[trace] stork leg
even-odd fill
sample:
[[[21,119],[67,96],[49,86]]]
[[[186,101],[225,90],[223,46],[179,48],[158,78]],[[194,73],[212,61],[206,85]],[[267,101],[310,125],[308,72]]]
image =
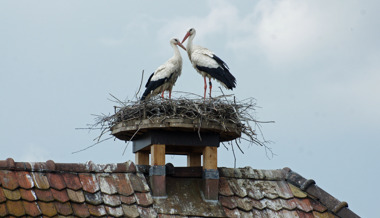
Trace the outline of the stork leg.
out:
[[[210,92],[209,95],[211,99],[211,95],[212,85],[211,78],[209,78],[209,86]]]
[[[161,96],[164,100],[164,91],[162,91],[162,94]]]
[[[206,77],[204,77],[204,100],[206,98],[206,94],[207,86]]]

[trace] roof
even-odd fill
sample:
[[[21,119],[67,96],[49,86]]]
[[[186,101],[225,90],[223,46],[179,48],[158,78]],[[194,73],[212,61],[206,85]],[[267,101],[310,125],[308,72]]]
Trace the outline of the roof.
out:
[[[0,216],[39,216],[44,215],[50,217],[60,215],[65,216],[88,217],[110,216],[115,217],[168,217],[207,216],[218,217],[222,216],[239,217],[359,217],[347,207],[347,203],[341,202],[316,185],[313,180],[308,180],[287,168],[276,170],[256,170],[249,167],[235,169],[231,168],[219,168],[219,201],[214,202],[206,201],[202,198],[201,187],[202,179],[196,168],[189,175],[193,178],[183,178],[182,168],[174,168],[179,173],[168,175],[167,181],[168,198],[153,198],[150,192],[149,181],[144,173],[146,169],[138,167],[132,162],[112,164],[95,164],[91,161],[86,163],[56,163],[52,161],[31,163],[27,162],[17,162],[9,158],[0,162]]]

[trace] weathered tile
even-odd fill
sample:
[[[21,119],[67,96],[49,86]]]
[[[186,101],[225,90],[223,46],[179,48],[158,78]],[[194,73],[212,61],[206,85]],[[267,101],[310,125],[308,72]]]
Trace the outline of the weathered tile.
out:
[[[298,198],[306,198],[307,196],[307,194],[300,189],[293,185],[289,183],[289,186],[294,196]]]
[[[55,207],[58,213],[61,215],[67,216],[73,214],[73,211],[70,203],[68,202],[64,203],[58,202],[54,202]]]
[[[310,213],[312,212],[308,213],[304,212],[299,210],[295,211],[297,212],[299,218],[328,218],[324,216],[321,216],[321,217],[316,214]],[[331,217],[335,218],[334,216]]]
[[[119,206],[121,203],[120,199],[118,195],[111,195],[103,194],[103,200],[104,204],[115,207],[115,206]]]
[[[252,212],[250,211],[247,212],[245,211],[240,210],[240,214],[242,218],[252,218],[253,216]]]
[[[121,206],[117,207],[113,207],[105,206],[106,210],[108,215],[110,215],[114,217],[120,217],[124,215],[123,210]]]
[[[67,193],[70,200],[77,203],[83,203],[85,200],[84,194],[83,194],[82,190],[75,191],[70,189],[67,189]]]
[[[150,193],[135,193],[136,200],[138,205],[144,206],[148,206],[152,204],[153,202],[153,200]]]
[[[134,195],[128,196],[126,196],[120,195],[120,199],[122,203],[130,205],[131,204],[135,203],[136,201],[136,199]]]
[[[6,203],[0,203],[0,217],[5,217],[9,214],[8,213],[6,206]]]
[[[261,187],[260,182],[262,181],[256,181],[250,180],[248,183],[247,191],[247,195],[251,198],[258,200],[260,200],[264,198],[264,194],[261,190]]]
[[[95,174],[84,173],[80,173],[82,174],[79,174],[80,181],[83,187],[83,190],[90,193],[94,193],[100,190],[100,188],[97,180]]]
[[[226,196],[232,196],[234,194],[229,186],[228,179],[225,177],[221,177],[219,180],[219,194]]]
[[[251,217],[264,218],[271,218],[273,217],[269,217],[266,211],[267,210],[252,210],[252,212],[253,216]]]
[[[142,218],[146,218],[157,217],[157,214],[155,210],[151,207],[145,208],[147,207],[142,207],[138,206],[138,210],[140,215]]]
[[[281,199],[282,201],[283,208],[289,210],[293,210],[297,208],[297,204],[296,201],[292,200],[294,199],[290,199],[284,200],[286,199]]]
[[[245,188],[246,186],[246,184],[245,183],[249,180],[243,179],[235,179],[231,178],[233,179],[229,179],[229,185],[231,189],[234,193],[236,195],[243,198],[243,197],[247,196],[247,192]]]
[[[13,191],[11,190],[3,189],[4,194],[7,199],[12,200],[19,200],[21,197],[20,191],[17,189]]]
[[[103,203],[103,200],[102,195],[100,191],[99,191],[95,193],[92,193],[84,192],[85,199],[87,203],[94,205],[98,205]]]
[[[78,176],[76,173],[64,173],[62,175],[67,187],[73,190],[78,190],[82,188],[82,185]]]
[[[313,211],[312,215],[306,218],[312,217],[315,218],[337,218],[337,217],[328,212],[320,213],[316,211]],[[308,214],[310,213],[306,213],[304,214]]]
[[[121,173],[116,173],[118,174],[113,174],[113,177],[116,183],[117,189],[118,189],[118,193],[125,196],[128,196],[134,193],[131,182],[129,181],[129,177],[127,177],[127,174]]]
[[[222,205],[223,206],[229,209],[235,209],[237,206],[237,204],[235,200],[235,197],[231,196],[232,197],[219,196],[219,201]]]
[[[136,205],[122,205],[122,206],[125,216],[134,218],[139,216],[139,214],[138,209]]]
[[[262,205],[261,201],[253,199],[252,199],[251,203],[253,208],[261,210],[265,208],[267,206],[263,204]]]
[[[3,191],[3,188],[0,188],[0,203],[4,202],[5,200],[6,202],[6,198],[5,195]]]
[[[41,211],[43,215],[50,216],[50,217],[53,216],[57,215],[57,211],[53,202],[46,202],[38,201],[38,204]]]
[[[277,183],[278,187],[277,192],[278,190],[278,194],[281,198],[285,199],[289,199],[294,197],[294,196],[291,189],[290,190],[289,184],[285,181],[278,181]]]
[[[278,198],[279,197],[278,192],[279,188],[276,181],[272,181],[256,180],[251,183],[252,190],[253,189],[257,191],[252,194],[254,199],[258,200],[260,196],[258,195],[264,195],[264,197],[272,199]]]
[[[282,199],[277,199],[271,200],[273,199],[267,199],[265,198],[260,201],[267,209],[269,209],[275,211],[281,210],[283,207],[281,200]]]
[[[3,187],[7,189],[12,190],[16,189],[19,185],[17,178],[14,172],[12,171],[4,170],[0,170],[0,181]]]
[[[36,187],[39,189],[49,189],[50,187],[48,180],[44,173],[36,172],[32,172],[31,175],[32,178],[35,186]]]
[[[240,213],[238,209],[235,209],[231,210],[225,207],[223,208],[225,213],[227,217],[240,217]]]
[[[100,188],[100,190],[104,193],[109,194],[113,194],[117,193],[117,188],[115,184],[115,182],[112,176],[102,174],[104,175],[99,175],[98,177]]]
[[[27,190],[23,189],[19,189],[21,197],[23,200],[32,201],[33,201],[37,200],[37,197],[33,189],[29,189]],[[0,194],[1,196],[1,192]],[[1,203],[1,199],[0,201]]]
[[[306,198],[307,199],[296,199],[295,197],[294,201],[295,200],[297,204],[297,208],[305,212],[309,212],[313,210],[313,207],[311,205],[310,200]]]
[[[245,198],[241,198],[237,197],[236,199],[235,197],[235,200],[239,209],[246,211],[248,211],[252,210],[252,205],[253,207],[252,201],[251,199],[247,197]]]
[[[49,189],[47,190],[34,189],[35,193],[37,196],[38,200],[46,202],[49,202],[54,200],[54,198],[50,190]]]
[[[282,210],[278,213],[281,215],[281,218],[298,218],[299,216],[297,212],[298,211],[290,211],[286,210]]]
[[[129,180],[131,183],[134,191],[137,192],[146,192],[150,191],[149,187],[146,182],[146,179],[141,176],[135,175],[137,174],[127,173]]]
[[[242,178],[242,174],[240,170],[237,168],[227,168],[221,167],[223,168],[218,168],[218,172],[219,170],[220,177],[237,178]]]
[[[55,173],[48,173],[47,176],[49,183],[51,187],[58,190],[62,190],[62,189],[66,188],[66,184],[61,174]]]
[[[69,201],[69,197],[67,192],[64,188],[64,190],[60,190],[50,189],[53,197],[56,201],[63,203]]]
[[[89,210],[90,215],[93,216],[97,216],[97,217],[101,216],[105,216],[107,213],[105,207],[102,205],[97,205],[97,206],[95,205],[87,204],[87,206]]]
[[[29,172],[21,171],[17,171],[19,172],[15,172],[18,182],[20,186],[21,187],[25,189],[30,189],[34,187],[34,183],[32,178]]]
[[[71,205],[74,212],[74,215],[77,217],[89,217],[90,215],[88,208],[86,204],[82,204],[72,203]]]
[[[328,209],[320,203],[313,199],[310,199],[310,203],[314,210],[315,210],[322,213],[323,212],[324,212]]]
[[[266,180],[277,181],[282,180],[286,177],[285,176],[282,170],[261,170],[264,175],[264,179]]]
[[[6,203],[7,209],[9,214],[15,216],[21,216],[25,215],[25,211],[24,206],[21,201],[7,201]]]

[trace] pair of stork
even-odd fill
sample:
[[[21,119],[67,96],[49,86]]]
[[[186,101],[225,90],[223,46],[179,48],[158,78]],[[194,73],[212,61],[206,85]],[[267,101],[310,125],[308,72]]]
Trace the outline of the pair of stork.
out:
[[[163,99],[165,90],[169,91],[169,100],[171,97],[171,91],[182,70],[182,58],[179,50],[177,46],[179,46],[186,51],[192,64],[196,71],[204,77],[204,100],[206,97],[206,93],[207,87],[206,76],[209,80],[210,98],[211,96],[212,85],[211,78],[215,79],[219,82],[226,88],[231,90],[236,87],[236,79],[229,71],[229,69],[226,63],[209,50],[200,46],[193,45],[193,40],[196,34],[195,28],[191,28],[187,33],[181,42],[175,38],[170,40],[170,44],[173,48],[174,52],[174,56],[171,58],[164,64],[157,68],[155,72],[149,77],[148,81],[145,85],[146,89],[141,98],[141,100],[145,100],[162,92],[161,96]],[[181,44],[188,38],[188,42],[186,48]]]

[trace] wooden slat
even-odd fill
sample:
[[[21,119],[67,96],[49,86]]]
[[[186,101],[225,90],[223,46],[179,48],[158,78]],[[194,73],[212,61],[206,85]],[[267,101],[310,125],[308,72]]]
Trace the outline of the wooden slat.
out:
[[[161,144],[155,144],[151,145],[151,165],[165,165],[165,145]]]
[[[135,160],[137,165],[149,165],[149,153],[143,152],[136,152],[135,155]]]
[[[201,166],[201,156],[200,154],[192,153],[187,155],[187,166],[190,167],[196,167]]]
[[[203,169],[217,169],[217,147],[214,147],[208,146],[204,148],[203,155]]]

